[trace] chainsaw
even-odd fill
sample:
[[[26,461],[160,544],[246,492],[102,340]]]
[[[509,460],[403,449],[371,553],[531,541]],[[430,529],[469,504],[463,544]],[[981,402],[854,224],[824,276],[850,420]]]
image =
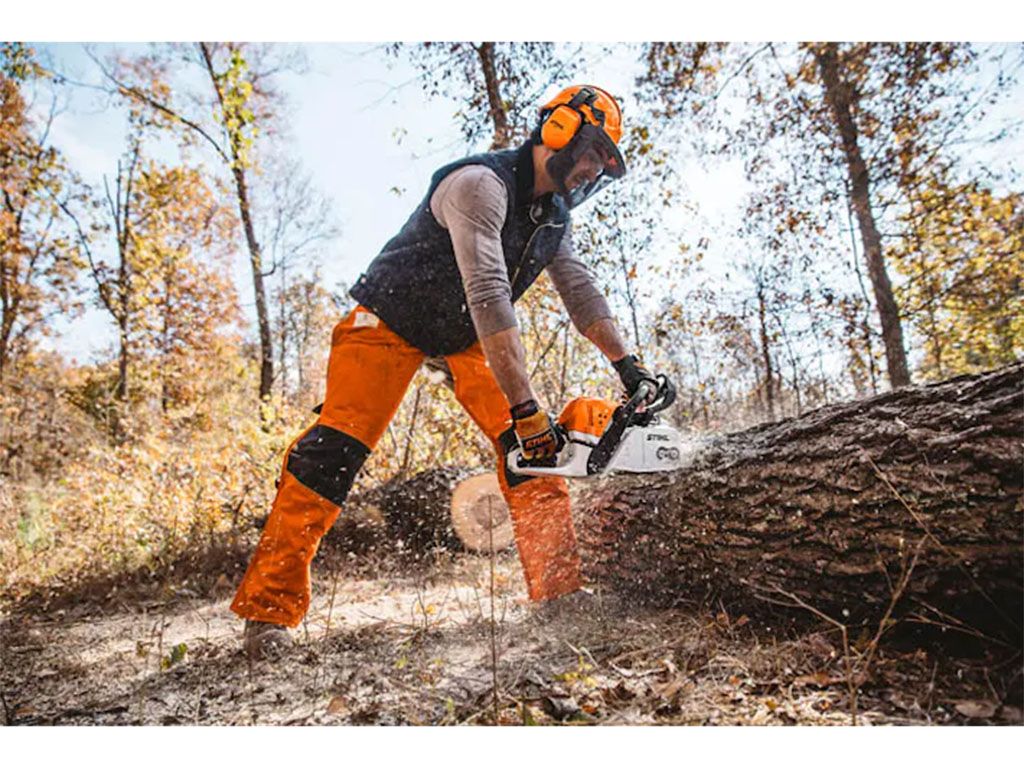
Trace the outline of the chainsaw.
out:
[[[564,444],[553,458],[526,460],[518,444],[507,453],[507,467],[513,474],[536,476],[589,477],[614,472],[647,473],[673,470],[682,467],[682,435],[673,427],[662,423],[656,414],[670,406],[676,397],[663,375],[655,381],[643,381],[632,396],[621,405],[602,399],[582,397],[570,401],[559,415],[556,425]]]

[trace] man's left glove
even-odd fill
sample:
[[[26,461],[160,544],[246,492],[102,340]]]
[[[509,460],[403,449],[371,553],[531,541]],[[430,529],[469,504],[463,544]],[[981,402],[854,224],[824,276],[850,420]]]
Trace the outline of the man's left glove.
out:
[[[535,400],[531,399],[512,407],[511,412],[516,436],[524,458],[529,461],[553,458],[565,444],[565,439],[548,414],[539,408]]]
[[[642,382],[646,381],[653,385],[654,391],[648,399],[647,404],[652,403],[659,388],[659,380],[645,368],[635,356],[629,355],[612,364],[619,375],[626,392],[626,397],[631,398],[636,392]],[[675,400],[676,391],[671,381],[663,376],[661,386],[663,402],[667,405]]]

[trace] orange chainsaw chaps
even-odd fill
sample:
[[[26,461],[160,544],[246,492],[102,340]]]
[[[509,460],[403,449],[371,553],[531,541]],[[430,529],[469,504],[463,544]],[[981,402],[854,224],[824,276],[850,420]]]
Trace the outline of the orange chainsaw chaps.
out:
[[[367,309],[359,305],[333,330],[331,351],[328,363],[326,392],[320,415],[319,422],[356,438],[372,451],[397,411],[409,384],[424,359],[424,354],[407,343]]]
[[[536,477],[514,487],[509,487],[503,472],[504,453],[496,446],[499,456],[499,483],[509,507],[519,555],[529,596],[532,601],[550,600],[577,590],[582,586],[581,565],[571,513],[567,484],[563,478]]]
[[[327,391],[319,420],[292,443],[283,460],[278,490],[261,538],[230,608],[243,618],[295,627],[300,623],[310,604],[310,565],[321,539],[341,512],[341,493],[332,502],[302,482],[289,469],[289,457],[302,439],[318,428],[332,430],[350,442],[359,441],[370,452],[386,429],[424,355],[403,340],[361,305],[335,327],[328,366]],[[580,565],[566,482],[560,478],[534,478],[510,488],[499,465],[500,484],[510,510],[529,595],[532,600],[550,599],[580,588]],[[497,439],[510,425],[509,407],[478,345],[447,359],[455,379],[456,397],[494,444],[501,466],[505,460]]]
[[[277,494],[260,540],[231,606],[232,611],[244,618],[292,627],[297,626],[307,611],[310,600],[310,565],[323,536],[337,518],[341,509],[303,485],[287,470],[283,468]]]
[[[492,441],[497,455],[499,484],[508,505],[529,597],[533,601],[549,600],[581,588],[580,561],[571,513],[568,489],[565,479],[535,477],[510,487],[504,472],[505,456],[498,437],[511,427],[509,405],[486,362],[481,346],[477,343],[465,351],[446,358],[454,379],[456,397],[481,429]]]
[[[397,409],[412,378],[423,360],[423,354],[405,342],[361,305],[335,326],[329,360],[325,400],[318,421],[291,444],[283,460],[278,490],[260,540],[231,607],[234,612],[243,618],[295,627],[301,622],[310,602],[310,565],[322,537],[338,517],[341,507],[319,494],[289,471],[289,457],[302,438],[318,427],[333,431],[334,436],[372,451]],[[350,467],[353,477],[362,462]]]

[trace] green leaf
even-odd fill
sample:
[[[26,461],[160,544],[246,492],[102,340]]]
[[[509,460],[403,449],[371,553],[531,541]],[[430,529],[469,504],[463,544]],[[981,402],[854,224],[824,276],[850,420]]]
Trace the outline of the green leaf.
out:
[[[161,662],[161,667],[164,669],[168,669],[185,658],[187,651],[187,645],[183,642],[172,647],[170,652]]]

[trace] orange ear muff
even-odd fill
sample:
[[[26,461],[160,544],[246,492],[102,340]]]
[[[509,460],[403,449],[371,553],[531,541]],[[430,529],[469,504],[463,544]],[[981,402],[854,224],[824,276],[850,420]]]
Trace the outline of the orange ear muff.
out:
[[[569,143],[578,130],[582,121],[582,116],[577,110],[567,105],[559,105],[552,110],[550,114],[544,121],[541,127],[541,138],[544,145],[554,150],[560,150]]]

